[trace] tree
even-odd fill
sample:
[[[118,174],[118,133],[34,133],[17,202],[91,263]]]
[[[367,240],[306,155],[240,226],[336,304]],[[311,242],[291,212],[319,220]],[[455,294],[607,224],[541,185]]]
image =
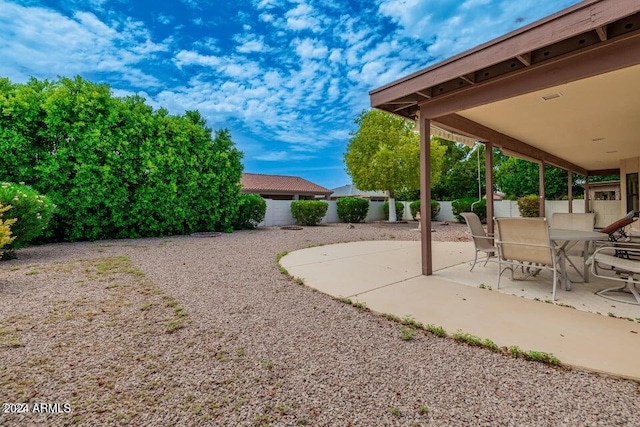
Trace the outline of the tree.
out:
[[[351,177],[356,187],[366,191],[387,191],[389,195],[389,204],[394,205],[396,192],[403,190],[415,190],[420,188],[420,148],[419,135],[413,131],[413,122],[379,110],[362,111],[355,122],[358,126],[358,130],[352,133],[344,158],[347,172]],[[431,161],[431,178],[432,186],[436,184],[440,178],[445,148],[434,139],[430,145]],[[395,211],[391,208],[389,222],[396,221]]]
[[[508,157],[495,169],[495,181],[498,188],[506,194],[517,198],[532,194],[539,194],[539,164],[513,157]],[[544,168],[545,180],[545,197],[548,199],[554,199],[558,200],[567,195],[567,184],[568,178],[567,171],[546,164]],[[583,194],[583,189],[581,185],[582,180],[574,179],[572,191],[573,195]]]

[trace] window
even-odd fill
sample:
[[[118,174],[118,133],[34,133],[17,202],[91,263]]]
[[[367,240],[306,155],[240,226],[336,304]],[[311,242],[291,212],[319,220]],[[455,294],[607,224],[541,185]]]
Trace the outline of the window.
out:
[[[638,173],[631,173],[626,175],[626,186],[627,208],[627,212],[634,211],[637,216],[640,209],[639,202],[639,184]]]

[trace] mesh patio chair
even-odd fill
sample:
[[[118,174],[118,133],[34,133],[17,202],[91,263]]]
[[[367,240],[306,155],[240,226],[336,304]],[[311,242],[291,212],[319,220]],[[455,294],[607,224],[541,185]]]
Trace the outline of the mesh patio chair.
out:
[[[627,303],[635,305],[640,305],[640,292],[637,287],[640,283],[640,260],[636,259],[640,256],[640,246],[636,244],[627,243],[625,247],[627,254],[626,258],[615,255],[619,251],[613,246],[603,246],[597,249],[587,262],[590,266],[591,272],[594,276],[609,280],[619,281],[625,283],[621,286],[618,286],[598,291],[596,294],[613,301]],[[613,276],[600,273],[597,267],[615,274]],[[623,297],[624,293],[632,295],[633,299]]]
[[[497,254],[497,249],[493,242],[493,235],[486,233],[477,214],[470,212],[464,212],[460,214],[465,220],[469,228],[470,233],[471,233],[475,248],[475,258],[470,270],[471,272],[478,262],[478,252],[485,252],[485,261],[484,265],[485,267],[490,258]]]
[[[552,293],[552,300],[555,301],[556,290],[560,277],[558,258],[555,247],[551,241],[547,221],[543,218],[495,218],[497,229],[497,237],[496,244],[499,252],[498,259],[499,264],[497,286],[498,290],[502,273],[507,269],[511,270],[511,280],[523,280],[528,277],[537,275],[543,268],[553,272]],[[513,272],[519,267],[523,268],[523,272],[528,272],[527,276],[516,279]]]
[[[593,231],[595,224],[595,213],[554,213],[549,224],[551,228],[571,230],[588,231]]]

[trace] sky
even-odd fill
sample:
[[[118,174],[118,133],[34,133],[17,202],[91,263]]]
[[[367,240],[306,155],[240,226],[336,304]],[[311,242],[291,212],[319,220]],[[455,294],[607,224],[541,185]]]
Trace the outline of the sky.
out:
[[[26,82],[29,78],[46,79],[80,76],[92,82],[109,84],[115,96],[142,95],[153,108],[165,107],[173,114],[183,114],[185,110],[199,110],[213,130],[228,128],[236,145],[243,153],[244,172],[299,176],[330,189],[351,183],[342,160],[351,134],[357,129],[354,120],[362,111],[370,108],[369,91],[575,4],[578,0],[154,0],[0,0],[0,77],[7,77],[14,83]]]

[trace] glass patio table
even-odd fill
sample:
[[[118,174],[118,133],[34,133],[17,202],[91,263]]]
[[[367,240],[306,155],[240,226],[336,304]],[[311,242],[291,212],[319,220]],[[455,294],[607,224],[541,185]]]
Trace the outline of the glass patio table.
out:
[[[609,238],[608,234],[592,231],[575,230],[565,229],[559,229],[549,228],[550,239],[556,247],[560,264],[561,276],[561,282],[564,290],[571,290],[572,283],[568,275],[568,265],[569,263],[582,278],[584,282],[589,283],[589,268],[586,262],[589,255],[589,247],[591,242],[598,241],[607,241]],[[569,258],[567,251],[580,242],[584,242],[583,255],[583,271],[581,272]]]

